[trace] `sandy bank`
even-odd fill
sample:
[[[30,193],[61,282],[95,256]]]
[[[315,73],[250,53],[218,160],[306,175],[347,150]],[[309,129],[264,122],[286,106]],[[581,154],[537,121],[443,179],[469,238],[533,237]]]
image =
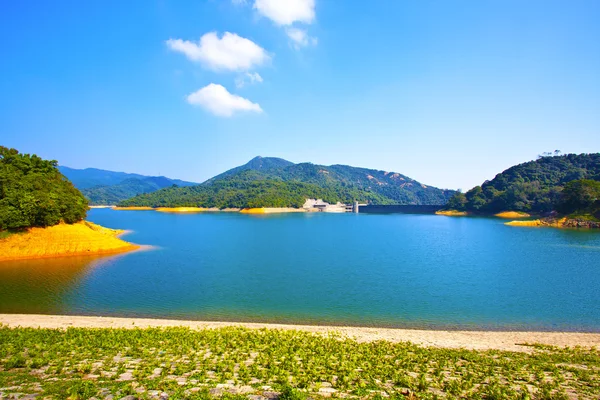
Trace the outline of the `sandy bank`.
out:
[[[105,205],[92,205],[88,207],[91,209],[99,209],[108,208],[112,208],[115,206]]]
[[[468,213],[464,211],[450,210],[442,210],[434,212],[436,215],[451,216],[466,216],[469,214]]]
[[[106,228],[86,221],[70,225],[61,224],[45,228],[31,228],[25,233],[12,235],[0,241],[0,261],[11,260],[82,255],[109,254],[135,250],[140,247],[117,238],[126,231]]]
[[[504,211],[506,212],[502,212],[495,214],[496,217],[509,219],[526,218],[530,217],[530,214],[524,212],[512,211]]]
[[[155,211],[169,213],[191,213],[204,212],[209,210],[208,208],[196,207],[160,207],[155,209]]]
[[[518,226],[535,227],[544,226],[541,221],[541,220],[537,219],[535,220],[521,221],[515,220],[517,221],[513,221],[505,222],[505,225],[512,226]]]
[[[110,207],[114,210],[142,210],[140,211],[149,210],[154,210],[154,208],[150,207],[120,207],[116,206],[114,207]]]
[[[275,208],[273,207],[263,207],[261,208],[246,208],[239,211],[244,214],[263,214],[282,213],[305,212],[308,210],[288,207]]]
[[[526,343],[538,343],[562,347],[579,345],[585,347],[600,346],[600,334],[593,333],[533,332],[458,331],[397,329],[383,328],[315,326],[278,324],[214,322],[131,318],[37,315],[13,314],[0,314],[0,323],[11,327],[56,328],[78,327],[89,328],[133,328],[181,326],[196,329],[212,329],[230,326],[238,326],[254,329],[270,329],[299,330],[323,334],[335,332],[362,342],[385,340],[395,342],[408,341],[425,346],[453,348],[463,348],[481,350],[493,349],[515,351],[531,351],[530,347],[522,345]]]
[[[567,218],[560,218],[562,219],[548,220],[544,220],[540,219],[523,221],[510,221],[505,223],[505,225],[513,226],[530,227],[551,227],[562,228],[566,227],[565,224],[567,222]]]

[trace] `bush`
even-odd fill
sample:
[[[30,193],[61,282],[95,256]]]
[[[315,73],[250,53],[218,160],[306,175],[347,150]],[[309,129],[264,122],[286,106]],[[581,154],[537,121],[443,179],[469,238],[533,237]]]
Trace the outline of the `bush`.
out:
[[[84,196],[57,170],[57,162],[45,160],[35,155],[21,154],[16,150],[0,146],[0,230],[16,230],[31,227],[43,227],[55,225],[62,221],[66,223],[74,223],[83,219],[86,215],[88,204]]]

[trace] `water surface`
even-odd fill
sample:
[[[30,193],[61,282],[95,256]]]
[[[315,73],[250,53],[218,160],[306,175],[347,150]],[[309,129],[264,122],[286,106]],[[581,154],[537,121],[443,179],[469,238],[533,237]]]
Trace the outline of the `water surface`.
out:
[[[137,243],[157,246],[152,250],[107,257],[86,258],[79,257],[0,263],[0,312],[159,317],[197,319],[434,328],[567,330],[600,331],[600,232],[588,231],[509,227],[501,220],[489,218],[457,218],[428,215],[294,214],[257,216],[234,213],[211,213],[183,215],[144,211],[116,211],[108,209],[92,209],[88,220],[105,226],[133,230],[125,239]]]

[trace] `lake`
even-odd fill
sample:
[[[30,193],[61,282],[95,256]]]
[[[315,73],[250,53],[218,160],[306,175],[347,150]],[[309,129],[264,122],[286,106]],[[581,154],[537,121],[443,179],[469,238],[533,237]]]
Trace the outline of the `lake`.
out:
[[[486,329],[600,331],[600,232],[504,226],[503,220],[491,218],[457,218],[428,215],[387,214],[323,214],[242,215],[238,213],[170,214],[151,211],[116,211],[108,209],[92,209],[87,216],[90,221],[109,227],[133,230],[123,239],[136,243],[154,246],[150,250],[105,257],[73,257],[0,263],[0,313],[33,313],[182,318],[187,319],[454,329]]]

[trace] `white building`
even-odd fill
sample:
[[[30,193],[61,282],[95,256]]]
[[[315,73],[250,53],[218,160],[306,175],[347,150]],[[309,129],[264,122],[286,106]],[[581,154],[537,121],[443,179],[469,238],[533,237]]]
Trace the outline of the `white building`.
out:
[[[339,202],[335,204],[330,204],[325,202],[321,199],[307,199],[302,208],[312,211],[323,212],[338,213],[342,213],[347,212],[348,207],[344,204]]]

